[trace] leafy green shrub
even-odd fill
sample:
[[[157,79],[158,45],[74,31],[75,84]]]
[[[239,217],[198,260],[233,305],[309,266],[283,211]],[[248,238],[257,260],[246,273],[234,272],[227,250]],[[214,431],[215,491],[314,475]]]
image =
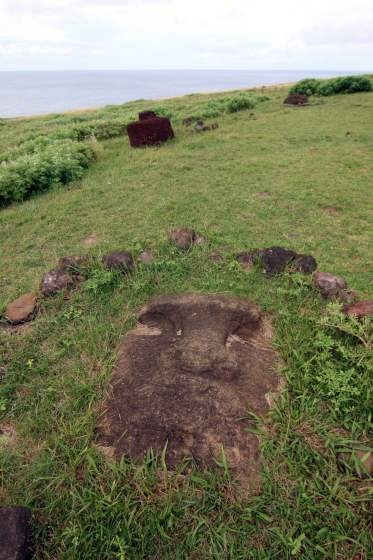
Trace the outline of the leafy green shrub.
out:
[[[312,79],[305,79],[301,80],[289,89],[290,93],[296,93],[310,96],[316,94],[318,90],[320,84],[320,80],[315,79],[311,78]]]
[[[313,95],[328,96],[345,93],[368,92],[373,90],[373,82],[366,76],[345,76],[326,80],[308,79],[301,80],[290,89],[290,93],[297,93],[309,95]]]
[[[248,109],[252,109],[256,106],[257,102],[256,98],[249,94],[237,94],[227,99],[226,104],[226,109],[228,113],[232,113]]]
[[[4,205],[14,201],[19,201],[35,192],[46,190],[56,184],[66,184],[76,179],[80,178],[94,156],[94,151],[88,144],[75,142],[68,140],[54,141],[43,150],[30,155],[25,155],[0,167],[0,205]]]

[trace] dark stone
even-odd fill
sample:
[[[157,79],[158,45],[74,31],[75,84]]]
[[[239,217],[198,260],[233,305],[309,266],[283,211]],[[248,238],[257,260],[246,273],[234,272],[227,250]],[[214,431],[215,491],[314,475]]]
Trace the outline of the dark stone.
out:
[[[262,263],[265,271],[267,275],[272,275],[279,274],[284,272],[288,264],[295,259],[297,255],[294,251],[290,250],[280,247],[273,247],[262,250]]]
[[[182,122],[184,126],[190,126],[192,124],[193,120],[193,118],[191,117],[186,117],[188,118],[184,118]]]
[[[30,524],[30,512],[27,508],[21,507],[0,507],[0,560],[30,560],[32,556],[32,538]]]
[[[373,300],[364,300],[357,303],[346,305],[343,309],[344,313],[349,316],[353,316],[359,318],[367,317],[369,316],[373,316]]]
[[[288,95],[284,101],[284,104],[288,105],[303,106],[308,105],[309,100],[307,95],[295,93],[292,93]]]
[[[174,468],[187,457],[193,457],[198,464],[214,466],[221,457],[223,447],[231,473],[244,484],[255,478],[260,465],[260,452],[258,438],[247,430],[247,424],[241,420],[247,415],[248,408],[260,417],[268,411],[280,389],[276,368],[277,356],[269,341],[269,331],[265,330],[260,307],[248,300],[225,296],[189,293],[180,295],[165,295],[153,299],[141,311],[137,328],[126,335],[121,346],[117,364],[104,407],[105,415],[100,428],[100,445],[114,447],[116,458],[126,455],[141,462],[150,448],[160,453],[167,448],[166,461],[169,468]]]
[[[196,132],[200,132],[207,131],[211,130],[211,127],[206,125],[205,125],[203,120],[199,119],[200,120],[197,120],[195,125],[194,128]]]
[[[73,279],[68,273],[61,269],[54,269],[44,274],[41,282],[40,289],[43,295],[47,296],[51,296],[56,294],[60,291],[73,288],[75,284]]]
[[[321,293],[324,298],[329,299],[340,296],[347,289],[347,284],[344,279],[338,276],[323,272],[316,272],[314,276],[314,285],[319,289]]]
[[[169,241],[174,245],[180,249],[185,250],[189,249],[194,243],[196,238],[196,234],[194,230],[186,228],[182,228],[180,229],[174,229],[169,232]]]
[[[302,273],[309,274],[313,273],[317,268],[317,263],[314,257],[310,255],[297,255],[293,262],[292,261],[292,266],[294,266],[295,270]]]
[[[60,258],[58,264],[58,268],[72,274],[78,274],[80,269],[87,261],[87,257],[80,255],[73,255],[71,256],[67,256]]]
[[[141,111],[139,114],[139,121],[146,120],[153,118],[156,118],[157,116],[155,112],[151,110],[144,110],[146,111]]]
[[[171,126],[169,119],[162,117],[157,117],[130,123],[128,124],[127,129],[131,147],[137,147],[154,145],[158,145],[174,137],[174,133]]]
[[[124,251],[114,251],[101,258],[106,267],[111,270],[118,270],[124,273],[127,273],[133,270],[134,266],[134,262],[131,253]]]

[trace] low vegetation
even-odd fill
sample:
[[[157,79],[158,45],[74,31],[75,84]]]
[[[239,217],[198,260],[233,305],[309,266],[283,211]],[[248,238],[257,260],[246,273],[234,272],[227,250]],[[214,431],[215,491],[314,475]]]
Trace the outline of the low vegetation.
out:
[[[309,96],[313,95],[330,96],[340,94],[348,94],[362,92],[369,92],[373,90],[373,80],[367,76],[349,76],[345,77],[339,77],[326,80],[310,79],[305,79],[300,81],[290,88],[290,92],[293,93],[304,94]]]
[[[315,290],[310,277],[295,273],[266,279],[259,266],[244,271],[234,257],[237,251],[280,245],[315,256],[321,270],[339,274],[366,299],[373,296],[371,221],[373,217],[368,201],[373,178],[372,147],[373,93],[312,99],[310,105],[299,109],[282,106],[286,90],[264,90],[267,100],[240,112],[229,111],[227,99],[247,99],[248,93],[196,95],[150,103],[141,101],[79,115],[58,115],[0,122],[0,151],[6,154],[28,142],[40,142],[40,148],[9,158],[1,173],[23,162],[25,176],[32,160],[59,153],[58,173],[48,185],[73,179],[68,188],[57,187],[0,210],[0,314],[8,302],[27,291],[37,290],[42,274],[55,266],[59,256],[82,253],[92,257],[85,272],[88,278],[80,290],[41,300],[37,320],[12,330],[0,319],[0,503],[28,505],[33,511],[37,560],[58,559],[239,559],[368,560],[371,551],[371,485],[356,456],[357,449],[367,454],[372,447],[372,319],[360,321],[342,316],[340,303],[326,304]],[[100,420],[100,411],[122,338],[134,326],[140,307],[154,295],[189,291],[234,294],[258,302],[274,326],[273,343],[282,360],[281,373],[287,385],[280,400],[267,419],[258,418],[248,411],[246,428],[260,437],[263,460],[260,488],[252,495],[242,495],[223,460],[207,471],[188,461],[175,472],[166,471],[164,460],[150,451],[141,463],[109,460],[96,444],[96,428]],[[151,108],[172,116],[176,139],[159,148],[130,149],[127,138],[120,136],[96,142],[66,137],[40,141],[71,127],[108,121],[129,122],[139,110]],[[140,265],[127,277],[103,269],[99,259],[106,251],[128,249],[136,256],[144,249],[153,251],[154,263]],[[166,241],[168,229],[185,226],[194,228],[209,241],[182,254]],[[218,129],[200,133],[182,125],[183,117],[195,117],[221,106]],[[97,151],[96,159],[80,179],[80,155],[87,166]],[[224,259],[216,263],[209,259],[210,251],[220,251]],[[71,148],[73,169],[64,169]]]

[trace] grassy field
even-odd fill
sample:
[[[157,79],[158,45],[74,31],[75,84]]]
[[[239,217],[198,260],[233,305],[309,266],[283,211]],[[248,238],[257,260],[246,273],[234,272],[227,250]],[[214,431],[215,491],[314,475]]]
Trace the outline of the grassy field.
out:
[[[110,250],[153,251],[156,260],[149,266],[140,265],[129,278],[107,273],[92,261],[87,284],[79,291],[42,301],[36,321],[14,332],[0,328],[0,365],[6,372],[0,383],[0,503],[28,505],[33,510],[38,559],[261,559],[285,558],[359,560],[372,558],[372,481],[359,475],[353,460],[341,464],[339,451],[372,447],[372,323],[343,319],[336,304],[326,305],[312,287],[312,279],[298,274],[269,279],[258,269],[243,271],[233,257],[239,251],[278,245],[316,256],[320,270],[340,275],[366,299],[373,296],[373,155],[373,93],[317,98],[306,108],[286,108],[281,104],[286,91],[273,89],[264,92],[270,97],[251,110],[217,116],[219,129],[199,134],[181,124],[182,117],[192,115],[224,94],[195,95],[153,103],[141,101],[86,114],[88,119],[131,118],[138,110],[160,106],[172,114],[176,138],[160,148],[133,150],[124,136],[93,143],[97,157],[82,179],[0,209],[0,314],[8,302],[26,291],[37,290],[42,274],[55,266],[59,257],[71,254],[101,255]],[[266,420],[248,419],[248,427],[260,435],[263,457],[261,489],[253,496],[243,498],[225,469],[202,471],[190,463],[177,473],[167,473],[161,459],[150,454],[142,464],[108,462],[95,445],[99,411],[122,337],[135,323],[139,309],[152,295],[189,291],[228,293],[246,297],[260,304],[272,321],[275,333],[274,343],[284,364],[281,373],[288,383],[281,400]],[[0,121],[0,152],[15,148],[28,135],[47,134],[75,121],[77,114]],[[192,227],[207,238],[209,243],[182,254],[167,243],[167,231],[173,227]],[[210,262],[208,253],[220,249],[224,255],[223,262]],[[97,244],[88,248],[86,238],[95,235]]]

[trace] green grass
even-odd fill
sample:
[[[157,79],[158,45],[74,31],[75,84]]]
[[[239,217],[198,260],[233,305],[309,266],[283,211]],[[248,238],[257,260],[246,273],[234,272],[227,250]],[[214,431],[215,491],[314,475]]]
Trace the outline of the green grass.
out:
[[[124,137],[98,143],[98,158],[81,181],[37,195],[0,211],[0,312],[10,300],[27,290],[36,290],[43,272],[53,267],[60,256],[83,253],[96,256],[113,249],[153,250],[156,260],[150,267],[140,266],[131,277],[104,276],[99,266],[91,265],[89,289],[42,301],[40,313],[32,326],[12,335],[0,329],[0,365],[8,369],[0,385],[0,423],[15,427],[18,439],[9,446],[0,438],[0,503],[27,505],[33,509],[38,559],[285,559],[371,559],[371,481],[360,478],[351,462],[341,469],[337,450],[371,442],[372,398],[371,322],[342,321],[335,306],[326,307],[312,288],[311,279],[296,274],[266,280],[260,270],[243,271],[232,257],[236,251],[279,244],[317,257],[320,269],[341,275],[365,297],[372,297],[372,222],[373,136],[370,124],[373,116],[373,93],[333,97],[299,109],[283,108],[284,91],[274,91],[254,110],[256,119],[248,119],[252,110],[218,116],[219,129],[199,135],[181,125],[181,119],[218,100],[220,95],[187,97],[155,103],[139,102],[86,114],[88,119],[108,118],[159,105],[173,114],[176,139],[160,148],[132,150]],[[142,464],[109,462],[95,447],[95,429],[121,338],[135,323],[140,306],[155,294],[186,291],[221,292],[247,297],[259,303],[272,320],[287,387],[282,400],[264,423],[254,419],[247,426],[260,434],[263,458],[261,487],[254,496],[242,496],[223,468],[202,472],[193,464],[182,465],[177,473],[166,473],[161,457],[148,456]],[[1,121],[0,151],[15,147],[24,134],[44,133],[69,123],[75,115]],[[182,255],[166,243],[167,231],[173,227],[193,227],[208,238],[209,243]],[[208,261],[208,252],[222,247],[225,257],[221,264]],[[96,234],[99,244],[90,250],[82,242],[90,235]]]

